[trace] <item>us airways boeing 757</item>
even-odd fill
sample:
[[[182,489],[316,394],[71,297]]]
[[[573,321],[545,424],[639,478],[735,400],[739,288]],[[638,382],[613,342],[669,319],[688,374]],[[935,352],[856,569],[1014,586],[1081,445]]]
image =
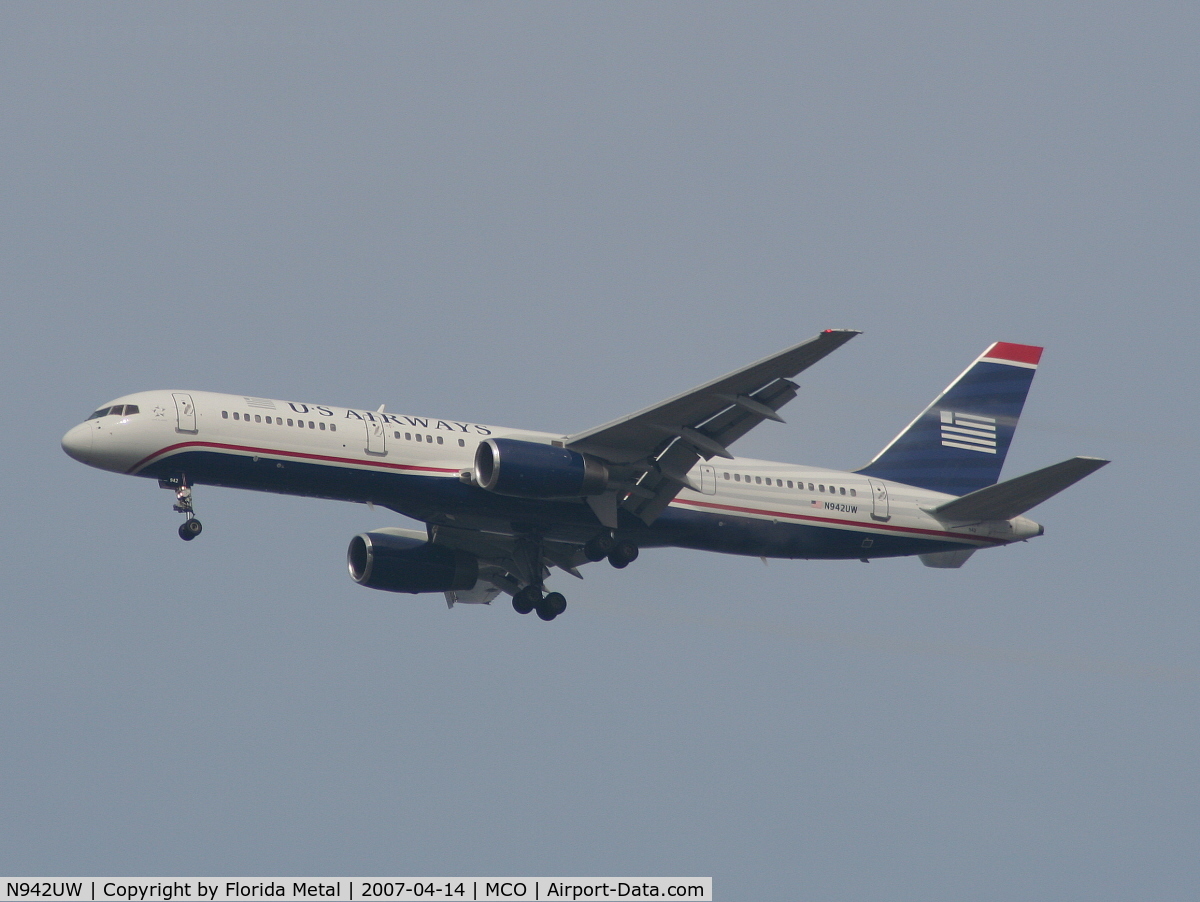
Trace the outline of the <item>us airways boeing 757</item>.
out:
[[[487,604],[504,591],[517,611],[551,621],[567,607],[563,594],[545,589],[554,568],[580,578],[579,566],[607,559],[617,569],[633,563],[641,548],[677,547],[767,558],[861,560],[916,555],[929,567],[958,568],[976,551],[1042,536],[1043,527],[1022,515],[1108,462],[1080,456],[1000,483],[999,476],[1042,351],[1041,347],[995,342],[864,468],[845,471],[735,457],[729,446],[764,420],[781,421],[778,411],[798,393],[793,378],[859,333],[828,329],[812,339],[641,411],[575,434],[542,433],[443,419],[247,396],[171,390],[135,393],[108,402],[62,438],[67,455],[97,468],[149,478],[174,492],[183,540],[201,535],[192,488],[213,485],[380,505],[425,523],[427,529],[383,528],[354,536],[347,551],[350,576],[361,585],[393,592],[444,593],[447,603]]]

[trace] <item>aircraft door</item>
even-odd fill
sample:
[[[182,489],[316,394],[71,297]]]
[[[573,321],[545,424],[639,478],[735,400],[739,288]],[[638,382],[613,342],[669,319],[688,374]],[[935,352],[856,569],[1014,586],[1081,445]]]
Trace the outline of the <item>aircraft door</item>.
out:
[[[365,453],[380,456],[386,455],[386,430],[385,423],[369,419],[364,421],[366,432],[366,442]]]
[[[177,413],[177,432],[193,434],[198,433],[196,411],[191,395],[186,393],[172,393]]]
[[[890,512],[889,501],[886,484],[872,479],[868,480],[872,490],[872,518],[879,520],[886,520],[890,519]]]
[[[701,477],[700,484],[701,494],[710,495],[716,494],[716,477],[714,465],[701,465],[700,470]]]

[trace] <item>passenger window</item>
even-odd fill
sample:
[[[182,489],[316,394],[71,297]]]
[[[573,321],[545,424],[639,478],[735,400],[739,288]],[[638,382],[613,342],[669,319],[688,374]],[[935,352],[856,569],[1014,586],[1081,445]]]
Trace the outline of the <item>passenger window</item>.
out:
[[[332,431],[336,431],[336,425],[332,423],[330,423],[329,425],[329,429],[332,433]]]
[[[730,480],[730,473],[726,471],[722,474],[725,480]]]
[[[405,433],[405,439],[411,441],[413,436],[409,433]]]
[[[740,482],[741,480],[741,475],[739,474],[734,474],[734,481]]]
[[[855,489],[851,488],[849,493],[851,497],[856,497],[856,493]]]
[[[240,415],[236,410],[233,414],[233,419],[236,420],[240,420]]]
[[[228,411],[227,411],[222,410],[222,417],[228,420],[229,416],[229,415]]]
[[[443,444],[443,437],[439,435],[438,437],[437,435],[436,441],[439,445]]]
[[[808,485],[808,491],[814,491],[814,486],[811,482]]]
[[[465,440],[460,438],[459,437],[458,442],[459,447],[465,447]]]
[[[761,477],[759,477],[755,476],[755,483],[760,485],[762,481]]]
[[[261,416],[259,415],[255,415],[255,422],[257,423],[261,423]]]
[[[94,412],[87,418],[88,420],[97,418],[101,418],[107,414],[110,408],[103,408]]]
[[[433,440],[432,436],[428,435],[426,435],[425,439],[427,443],[431,443],[434,441]]]
[[[822,484],[818,486],[820,492],[825,492],[825,486]]]
[[[287,420],[287,425],[289,426],[293,426],[294,424],[293,420],[289,417]]]
[[[395,439],[399,440],[401,436],[400,435],[399,431],[394,431],[394,435]]]
[[[840,487],[839,490],[839,494],[844,495],[846,495],[846,488],[844,487]]]
[[[420,442],[423,441],[421,434],[417,434],[416,437],[416,441]]]
[[[316,429],[313,421],[308,421],[308,428],[312,429]]]
[[[787,482],[787,486],[789,489],[794,487],[793,486],[793,482],[792,480],[788,480]]]
[[[326,429],[326,425],[324,421],[320,421],[319,426],[320,430],[324,431]]]

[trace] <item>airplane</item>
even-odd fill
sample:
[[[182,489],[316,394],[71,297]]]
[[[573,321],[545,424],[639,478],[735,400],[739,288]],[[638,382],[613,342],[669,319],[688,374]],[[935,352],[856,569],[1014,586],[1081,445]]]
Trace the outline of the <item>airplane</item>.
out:
[[[734,456],[728,447],[764,420],[783,422],[778,411],[799,393],[793,378],[860,333],[834,329],[634,414],[573,434],[556,434],[385,412],[265,398],[180,390],[138,392],[109,401],[64,435],[61,446],[70,457],[96,468],[153,479],[175,493],[174,511],[185,515],[178,534],[190,542],[203,530],[194,508],[193,486],[210,485],[373,504],[425,523],[426,529],[381,528],[353,536],[347,552],[348,573],[361,586],[401,593],[443,593],[447,604],[489,604],[503,591],[517,612],[552,621],[566,609],[566,597],[545,587],[553,568],[582,579],[578,567],[605,559],[617,569],[633,563],[642,548],[676,547],[764,558],[861,560],[916,555],[929,568],[959,568],[975,551],[1040,537],[1045,529],[1024,513],[1110,462],[1081,456],[1001,482],[1000,473],[1043,349],[1033,345],[994,342],[866,466],[848,472]]]

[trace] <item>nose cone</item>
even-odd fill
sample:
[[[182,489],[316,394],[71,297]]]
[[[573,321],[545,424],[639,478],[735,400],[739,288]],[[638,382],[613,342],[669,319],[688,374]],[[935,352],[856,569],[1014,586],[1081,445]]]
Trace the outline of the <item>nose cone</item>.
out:
[[[93,434],[94,430],[89,422],[74,427],[65,434],[61,441],[62,448],[67,455],[80,462],[87,464],[91,462]]]

